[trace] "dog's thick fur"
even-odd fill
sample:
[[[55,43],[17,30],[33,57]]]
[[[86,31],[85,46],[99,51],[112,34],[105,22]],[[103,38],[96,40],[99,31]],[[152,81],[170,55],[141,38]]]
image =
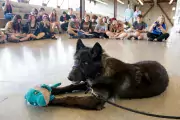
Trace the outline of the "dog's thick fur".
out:
[[[74,90],[86,90],[87,88],[86,86],[87,84],[92,87],[93,90],[100,95],[101,95],[108,99],[116,97],[125,98],[146,98],[155,96],[159,95],[165,91],[167,87],[169,82],[169,78],[166,69],[159,63],[155,61],[145,61],[139,62],[132,64],[126,63],[122,61],[112,57],[106,54],[99,43],[97,43],[91,48],[84,45],[81,40],[78,40],[76,50],[74,57],[75,62],[73,68],[68,77],[72,82],[77,83],[63,88],[53,89],[52,94],[59,94],[68,92],[72,92]]]

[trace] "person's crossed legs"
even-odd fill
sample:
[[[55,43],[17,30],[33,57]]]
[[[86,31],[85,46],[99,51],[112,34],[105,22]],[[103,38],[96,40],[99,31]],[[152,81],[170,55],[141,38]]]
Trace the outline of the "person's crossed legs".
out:
[[[148,32],[147,35],[147,36],[149,39],[147,40],[151,41],[155,41],[154,40],[161,42],[163,41],[163,39],[167,40],[169,36],[169,33],[167,33],[159,35]]]
[[[129,41],[130,40],[133,38],[136,40],[144,38],[143,37],[142,35],[141,37],[141,33],[137,31],[133,33],[129,33],[131,34],[128,36]]]

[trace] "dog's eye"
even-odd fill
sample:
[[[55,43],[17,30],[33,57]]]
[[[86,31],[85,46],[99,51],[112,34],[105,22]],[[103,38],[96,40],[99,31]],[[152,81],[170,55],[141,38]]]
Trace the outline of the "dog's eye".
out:
[[[88,65],[88,62],[84,62],[84,65]]]

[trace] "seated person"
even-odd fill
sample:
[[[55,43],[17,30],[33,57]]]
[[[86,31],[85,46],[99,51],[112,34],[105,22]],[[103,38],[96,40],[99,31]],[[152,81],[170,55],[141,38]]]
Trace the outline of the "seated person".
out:
[[[34,33],[34,32],[38,26],[38,23],[36,18],[35,15],[29,15],[29,17],[26,23],[26,25],[25,23],[23,30],[24,28],[24,32],[29,33]]]
[[[97,21],[97,16],[95,15],[92,16],[91,25],[91,31],[94,32],[94,30],[97,24],[96,19]]]
[[[146,31],[147,25],[144,21],[143,23],[143,19],[142,15],[138,15],[137,19],[138,20],[134,22],[132,28],[132,30],[130,30],[134,33],[131,35],[130,34],[128,38],[129,40],[132,39],[133,36],[135,39],[136,40],[140,40],[144,39],[144,37],[142,33],[145,33]]]
[[[38,31],[39,23],[37,21],[36,17],[34,15],[30,15],[27,23],[25,24],[23,29],[24,33],[31,34],[31,38],[34,39],[40,39],[44,37],[45,33],[43,32],[39,33],[35,32]]]
[[[109,36],[109,38],[122,39],[124,39],[127,35],[128,34],[124,32],[124,27],[122,22],[121,21],[113,20],[113,21],[110,27],[110,30],[106,32],[107,36]]]
[[[22,19],[20,15],[15,15],[12,20],[7,23],[5,27],[6,34],[8,35],[8,39],[6,39],[10,42],[17,42],[29,40],[30,36],[29,34],[23,34],[22,31],[22,27],[21,23]]]
[[[108,30],[109,26],[108,22],[107,17],[103,17],[103,21],[105,24],[107,28],[108,31],[109,29]]]
[[[7,36],[8,35],[5,35],[1,30],[0,32],[0,44],[2,44],[6,42]]]
[[[107,20],[108,24],[108,31],[110,31],[110,27],[113,21],[117,19],[115,18],[109,18],[108,22]]]
[[[52,12],[49,17],[50,19],[52,30],[52,32],[55,32],[55,27],[57,27],[59,34],[60,32],[60,22],[59,24],[57,13],[55,9],[53,9]]]
[[[5,0],[5,3],[3,3],[2,7],[3,5],[4,17],[5,19],[10,20],[13,18],[12,9],[12,5],[11,5],[9,0]]]
[[[126,21],[125,23],[124,21],[124,28],[127,32],[131,27],[131,24],[130,23]]]
[[[42,20],[39,25],[38,30],[37,28],[34,34],[36,36],[37,36],[41,33],[45,33],[41,35],[45,35],[43,36],[44,37],[40,36],[45,39],[51,38],[52,39],[56,39],[55,35],[51,32],[50,28],[50,24],[49,17],[47,14],[44,14],[42,18]]]
[[[152,24],[148,33],[147,32],[148,40],[151,41],[157,41],[162,42],[164,38],[166,40],[167,40],[169,36],[169,33],[167,33],[167,30],[165,22],[165,18],[162,14],[161,16],[159,16],[156,22]]]
[[[40,22],[43,20],[43,16],[44,14],[48,15],[49,14],[45,13],[45,9],[44,8],[40,8],[38,12],[37,21]],[[48,18],[49,20],[49,17]]]
[[[106,24],[104,23],[102,18],[99,18],[98,20],[98,24],[97,24],[93,33],[92,34],[97,38],[108,38],[107,34],[106,36],[107,29],[108,31]]]
[[[93,36],[93,34],[89,34],[92,32],[92,23],[90,21],[90,17],[91,16],[87,15],[86,14],[85,19],[84,21],[83,19],[80,25],[80,31],[78,31],[78,35],[81,36],[82,34],[83,38],[92,38]]]
[[[107,23],[107,18],[105,17],[103,17],[103,22],[106,23]]]
[[[60,19],[61,29],[65,31],[67,31],[68,26],[70,17],[64,10],[62,17],[61,15]]]
[[[78,33],[80,26],[78,20],[77,20],[75,15],[73,15],[72,14],[71,19],[68,26],[68,31],[69,35],[73,38],[78,38]]]
[[[70,17],[75,14],[73,14],[73,9],[72,8],[68,8],[68,14]]]

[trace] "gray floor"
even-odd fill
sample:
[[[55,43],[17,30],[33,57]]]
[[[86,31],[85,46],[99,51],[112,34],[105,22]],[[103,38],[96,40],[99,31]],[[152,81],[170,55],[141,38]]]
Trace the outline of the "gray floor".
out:
[[[24,95],[26,91],[30,88],[35,85],[44,83],[51,84],[61,82],[63,86],[71,83],[67,79],[68,72],[73,64],[73,54],[75,50],[76,40],[68,40],[67,36],[63,36],[58,39],[59,40],[33,41],[16,44],[11,43],[3,45],[0,45],[0,120],[9,120],[13,119],[20,120],[67,120],[137,120],[156,120],[156,118],[147,117],[122,110],[114,107],[110,105],[106,105],[105,109],[101,111],[88,111],[77,109],[64,108],[60,107],[53,108],[49,107],[45,108],[37,108],[27,105],[24,100]],[[168,71],[170,78],[170,83],[168,88],[166,92],[159,96],[151,98],[146,99],[128,100],[118,100],[117,103],[131,108],[152,113],[168,115],[180,115],[180,93],[179,95],[180,87],[180,66],[179,62],[180,58],[180,40],[179,42],[180,35],[176,34],[172,34],[168,42],[161,43],[155,42],[142,41],[114,40],[107,40],[91,39],[83,40],[85,44],[91,46],[97,41],[101,44],[106,51],[112,56],[127,62],[131,63],[143,60],[154,60],[158,61],[166,67]]]

